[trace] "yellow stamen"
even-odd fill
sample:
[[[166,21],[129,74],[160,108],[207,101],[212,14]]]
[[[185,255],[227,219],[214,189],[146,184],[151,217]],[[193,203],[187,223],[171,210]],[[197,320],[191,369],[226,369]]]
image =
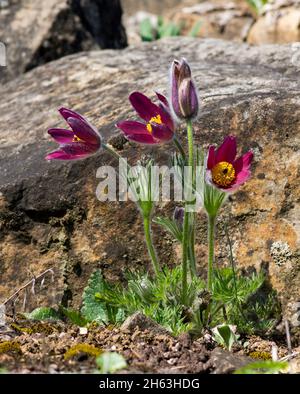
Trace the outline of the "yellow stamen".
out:
[[[82,140],[78,137],[75,135],[74,134],[73,141],[74,142],[81,142]]]
[[[219,186],[223,187],[227,187],[231,185],[235,178],[235,170],[232,164],[224,161],[218,163],[211,169],[212,177],[213,182]]]
[[[148,133],[152,133],[152,127],[151,123],[162,124],[161,116],[159,115],[156,116],[151,118],[149,122],[148,124],[147,122],[147,127],[146,125],[148,131],[150,132]]]

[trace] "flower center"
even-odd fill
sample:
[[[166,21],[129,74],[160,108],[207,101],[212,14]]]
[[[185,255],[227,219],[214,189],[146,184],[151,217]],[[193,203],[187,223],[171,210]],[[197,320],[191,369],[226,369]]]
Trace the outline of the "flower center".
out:
[[[74,134],[73,141],[74,142],[81,142],[82,140],[78,137],[75,135]]]
[[[159,115],[156,116],[151,118],[149,122],[148,122],[146,127],[150,134],[151,132],[152,134],[152,127],[151,123],[162,124],[161,116]]]
[[[235,178],[235,170],[232,164],[224,161],[218,163],[213,167],[211,171],[212,175],[212,179],[214,183],[218,185],[218,186],[227,187],[231,185]]]

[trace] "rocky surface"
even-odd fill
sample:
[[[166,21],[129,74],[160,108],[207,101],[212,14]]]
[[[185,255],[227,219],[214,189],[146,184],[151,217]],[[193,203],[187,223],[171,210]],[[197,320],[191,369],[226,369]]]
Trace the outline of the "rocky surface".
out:
[[[299,258],[299,145],[300,109],[298,68],[291,60],[291,45],[254,47],[222,41],[175,38],[118,51],[98,51],[76,54],[40,67],[0,88],[0,183],[1,187],[0,208],[0,299],[4,298],[33,274],[50,267],[55,269],[56,279],[39,298],[35,296],[34,303],[54,303],[60,301],[77,306],[88,277],[95,268],[102,268],[105,276],[112,280],[122,280],[124,269],[150,267],[143,240],[142,228],[137,209],[132,202],[99,203],[95,194],[97,185],[96,170],[102,164],[117,164],[106,153],[78,163],[49,163],[44,160],[44,155],[56,146],[45,133],[48,127],[65,126],[55,109],[60,106],[68,106],[84,114],[100,129],[104,139],[109,140],[134,164],[142,153],[151,153],[161,163],[167,163],[167,152],[173,147],[145,148],[124,142],[114,125],[118,120],[134,116],[127,99],[129,93],[137,89],[152,95],[154,90],[167,92],[168,68],[173,57],[185,56],[191,63],[201,98],[201,113],[194,126],[197,144],[220,143],[227,133],[236,134],[242,151],[252,149],[255,154],[252,179],[230,198],[223,210],[218,225],[217,265],[228,264],[228,251],[223,230],[224,221],[228,221],[234,248],[235,260],[239,268],[265,270],[273,287],[278,290],[285,311],[293,310],[295,327],[298,323],[296,303],[300,301],[299,286],[300,275]],[[170,265],[178,262],[180,250],[176,242],[155,226],[156,233],[155,240],[161,261]],[[201,211],[198,216],[197,241],[197,257],[199,273],[206,275],[206,217]],[[156,214],[163,215],[172,214],[174,203],[164,203],[157,207]],[[177,133],[185,140],[185,129],[180,126]]]
[[[213,374],[226,374],[231,373],[239,369],[252,362],[251,358],[244,356],[239,356],[235,355],[228,351],[224,350],[220,348],[215,348],[212,352],[210,357],[210,362],[213,368]]]
[[[50,0],[43,2],[36,0],[7,0],[0,8],[0,40],[7,46],[7,68],[0,67],[0,80],[3,82],[37,66],[69,54],[93,48],[122,48],[126,46],[126,34],[121,22],[122,11],[119,0]]]
[[[241,42],[246,41],[251,27],[255,21],[255,18],[246,1],[232,0],[234,1],[218,0],[207,0],[191,6],[181,6],[167,12],[167,17],[177,24],[183,26],[182,33],[184,35],[188,34],[198,22],[200,25],[197,36],[203,38],[219,38],[237,41]]]
[[[121,0],[125,15],[132,15],[139,11],[144,11],[149,12],[155,14],[160,14],[164,13],[166,9],[170,9],[177,6],[182,4],[187,5],[196,4],[200,0],[162,0],[164,1],[158,0]]]
[[[121,329],[123,331],[127,331],[132,332],[138,327],[139,329],[143,331],[148,329],[157,334],[165,334],[169,332],[163,327],[158,324],[158,323],[139,312],[137,312],[127,318],[126,319],[122,324]]]
[[[203,38],[218,38],[237,41],[257,45],[275,43],[297,43],[300,39],[300,0],[270,0],[268,4],[261,8],[259,12],[254,10],[246,0],[234,0],[228,1],[224,0],[184,1],[178,2],[174,1],[173,7],[166,7],[158,11],[146,6],[142,9],[149,13],[139,12],[129,16],[126,13],[125,20],[126,27],[128,34],[129,42],[137,43],[140,39],[139,32],[141,20],[149,17],[155,27],[157,23],[157,14],[162,13],[164,20],[174,23],[181,28],[181,35],[189,35],[193,28],[199,24],[197,36]]]

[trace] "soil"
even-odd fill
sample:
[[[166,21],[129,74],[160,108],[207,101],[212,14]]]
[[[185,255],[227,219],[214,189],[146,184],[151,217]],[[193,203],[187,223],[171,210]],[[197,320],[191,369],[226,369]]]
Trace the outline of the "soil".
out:
[[[258,337],[243,338],[241,344],[235,347],[232,353],[216,346],[210,335],[206,333],[203,337],[193,340],[189,334],[183,334],[175,338],[164,330],[160,332],[156,327],[141,329],[137,326],[135,328],[90,326],[87,330],[61,322],[37,322],[19,319],[7,323],[5,327],[0,328],[0,367],[10,373],[66,373],[70,372],[83,373],[92,373],[96,371],[95,355],[105,351],[115,351],[123,355],[127,361],[128,367],[123,373],[191,373],[201,374],[218,373],[231,373],[236,369],[256,359],[263,359],[270,358],[272,342]],[[279,346],[279,357],[287,355],[287,348]]]

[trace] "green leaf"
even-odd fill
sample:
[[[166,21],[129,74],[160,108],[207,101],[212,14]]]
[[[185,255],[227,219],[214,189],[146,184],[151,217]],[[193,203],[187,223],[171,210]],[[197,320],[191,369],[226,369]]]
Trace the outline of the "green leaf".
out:
[[[142,39],[142,41],[146,41],[150,42],[155,40],[155,38],[153,30],[154,30],[152,26],[151,21],[149,18],[145,18],[140,24],[140,35]]]
[[[164,24],[159,27],[158,32],[158,38],[170,37],[179,36],[180,34],[181,27],[171,22],[170,23]]]
[[[238,339],[232,329],[229,325],[221,325],[216,327],[212,330],[214,335],[214,340],[221,345],[225,347],[230,351],[233,345],[237,340]]]
[[[214,289],[213,298],[217,301],[221,302],[225,304],[234,303],[236,300],[241,304],[247,301],[249,297],[255,293],[262,285],[265,279],[262,273],[257,274],[253,273],[250,277],[246,276],[236,275],[235,279],[235,274],[231,267],[220,269],[214,271]],[[236,289],[234,288],[236,283]]]
[[[174,220],[167,218],[159,217],[157,217],[153,219],[153,222],[160,225],[166,229],[177,241],[182,242],[182,231]]]
[[[88,322],[87,319],[85,319],[79,311],[75,311],[75,310],[65,308],[62,306],[60,306],[59,311],[65,316],[74,324],[80,327],[82,327],[86,326]]]
[[[96,296],[97,293],[101,294],[105,292],[106,285],[103,279],[101,271],[97,269],[91,276],[88,282],[88,286],[84,289],[83,298],[83,306],[81,310],[82,315],[87,321],[101,323],[108,323],[108,319],[106,305],[104,302],[99,301]]]
[[[234,374],[275,374],[280,372],[284,372],[288,367],[288,363],[287,362],[277,361],[268,360],[264,361],[260,361],[251,363],[235,371]]]
[[[270,1],[268,0],[247,0],[248,4],[254,9],[257,14],[260,14],[263,10],[264,6]]]
[[[193,26],[190,31],[189,30],[188,36],[193,37],[197,37],[199,33],[202,23],[202,21],[197,21]]]
[[[96,362],[101,374],[113,373],[117,371],[121,370],[127,367],[127,365],[126,361],[123,356],[117,353],[113,352],[105,352],[96,358]]]
[[[61,320],[61,316],[59,314],[55,309],[48,307],[40,307],[35,309],[31,312],[22,314],[28,319],[33,320],[55,320],[53,321]]]

